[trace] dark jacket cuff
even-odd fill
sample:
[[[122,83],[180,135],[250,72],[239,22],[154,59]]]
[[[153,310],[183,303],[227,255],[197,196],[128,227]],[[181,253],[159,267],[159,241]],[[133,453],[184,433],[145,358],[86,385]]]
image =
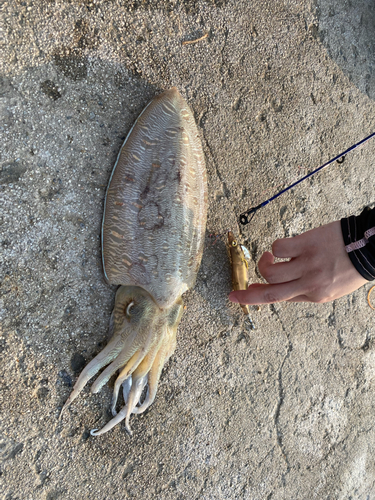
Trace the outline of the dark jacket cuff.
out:
[[[369,281],[375,280],[375,208],[371,209],[367,206],[360,215],[341,219],[341,227],[346,250],[353,264],[359,273]]]

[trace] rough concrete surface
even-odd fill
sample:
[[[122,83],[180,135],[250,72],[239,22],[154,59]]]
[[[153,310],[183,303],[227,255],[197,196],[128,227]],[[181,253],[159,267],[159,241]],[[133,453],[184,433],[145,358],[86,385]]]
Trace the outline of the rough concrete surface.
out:
[[[1,253],[1,493],[1,499],[226,499],[375,499],[375,350],[374,313],[365,300],[371,284],[348,296],[327,304],[279,304],[252,311],[257,330],[248,332],[241,309],[228,301],[230,271],[223,233],[230,227],[252,252],[251,281],[260,279],[255,263],[276,238],[295,235],[308,229],[359,212],[367,204],[374,206],[374,167],[375,139],[283,196],[259,212],[251,224],[241,229],[237,224],[239,213],[257,204],[375,130],[374,0],[137,0],[127,1],[111,0],[7,0],[1,6],[0,100],[1,110],[0,231]],[[163,372],[156,401],[146,413],[131,419],[134,435],[130,439],[121,424],[102,437],[90,437],[89,430],[107,423],[111,386],[92,396],[88,386],[59,421],[58,416],[82,367],[105,346],[115,288],[104,284],[100,260],[100,228],[106,184],[121,144],[140,111],[154,95],[175,84],[186,98],[195,114],[208,166],[209,212],[205,252],[196,287],[184,296],[187,307],[179,330],[177,349]],[[181,44],[207,34],[206,38],[192,44]]]

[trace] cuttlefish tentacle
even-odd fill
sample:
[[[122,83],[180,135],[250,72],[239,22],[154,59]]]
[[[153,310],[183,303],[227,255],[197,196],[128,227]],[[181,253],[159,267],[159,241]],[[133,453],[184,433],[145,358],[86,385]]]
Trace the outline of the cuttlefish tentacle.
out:
[[[117,424],[125,419],[125,427],[130,436],[132,433],[130,426],[130,418],[131,414],[136,414],[143,413],[153,402],[155,398],[160,377],[163,367],[175,350],[176,344],[176,337],[177,327],[171,329],[167,328],[167,332],[163,337],[158,350],[150,353],[145,357],[132,374],[127,376],[126,380],[120,379],[121,373],[117,380],[118,384],[118,388],[114,390],[114,398],[116,398],[112,403],[112,412],[117,400],[118,389],[123,384],[125,405],[118,414],[100,430],[94,429],[91,431],[91,435],[96,436],[102,435],[110,430]],[[140,401],[146,383],[148,383],[147,395],[144,401],[139,408],[137,405]],[[181,314],[177,320],[179,322]]]
[[[164,366],[167,362],[174,351],[176,346],[176,329],[169,338],[163,340],[163,342],[158,352],[157,353],[153,364],[148,375],[148,388],[146,397],[143,403],[138,407],[134,407],[133,413],[138,414],[142,413],[153,403],[156,396],[158,385],[162,370]]]
[[[91,391],[94,395],[102,388],[115,373],[115,372],[124,366],[133,356],[137,350],[137,345],[134,341],[136,336],[137,336],[137,332],[133,332],[131,336],[127,339],[124,346],[121,351],[117,357],[100,375],[95,381],[92,386]]]
[[[140,400],[144,388],[148,381],[148,374],[151,368],[150,364],[150,360],[145,360],[145,363],[137,369],[134,373],[132,377],[132,386],[129,395],[128,400],[126,405],[127,409],[125,417],[125,427],[128,433],[131,434],[130,421],[130,417]]]
[[[129,378],[124,381],[122,385],[123,391],[123,398],[126,405],[129,397],[129,395],[132,385],[132,376],[129,377]],[[112,411],[112,413],[114,417],[117,413],[117,411],[114,415]],[[147,381],[146,382],[147,384]]]
[[[152,343],[153,339],[151,333],[147,341],[142,350],[136,352],[119,374],[115,382],[111,406],[112,415],[116,415],[116,405],[120,388],[129,378],[132,382],[129,388],[128,397],[129,399],[129,394],[137,379],[144,377],[150,370],[155,358],[158,349],[162,339]],[[124,396],[125,403],[127,404],[127,400]]]
[[[118,338],[113,338],[108,344],[84,369],[81,373],[74,387],[72,392],[61,410],[60,417],[68,406],[75,400],[90,379],[102,368],[113,360],[123,350],[123,342]]]
[[[127,410],[127,406],[124,406],[120,412],[112,419],[101,429],[100,430],[96,429],[92,429],[89,433],[93,436],[99,436],[107,432],[113,428],[113,427],[119,423],[125,418]]]

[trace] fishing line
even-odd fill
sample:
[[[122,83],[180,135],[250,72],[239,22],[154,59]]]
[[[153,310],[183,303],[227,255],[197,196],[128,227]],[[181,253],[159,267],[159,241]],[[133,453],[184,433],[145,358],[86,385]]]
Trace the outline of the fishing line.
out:
[[[346,150],[324,164],[318,168],[297,181],[293,183],[276,194],[272,197],[256,206],[251,208],[247,211],[241,214],[239,220],[242,225],[245,225],[251,222],[257,211],[265,206],[274,200],[287,191],[291,189],[306,179],[317,173],[319,171],[336,161],[341,164],[344,160],[344,156],[350,152],[366,142],[370,139],[375,136],[375,132],[353,145]]]

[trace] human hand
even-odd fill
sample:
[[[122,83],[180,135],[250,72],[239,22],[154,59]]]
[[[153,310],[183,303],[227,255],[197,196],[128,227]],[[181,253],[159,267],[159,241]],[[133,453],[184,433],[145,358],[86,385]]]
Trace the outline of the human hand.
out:
[[[232,302],[243,304],[265,304],[285,301],[296,302],[311,302],[324,303],[349,294],[368,282],[354,267],[346,251],[342,234],[340,221],[336,221],[329,224],[313,229],[295,237],[276,240],[272,246],[272,253],[265,251],[258,263],[259,271],[269,284],[262,284],[258,283],[250,285],[247,290],[235,291],[230,293],[229,298]],[[274,263],[274,257],[291,260],[283,262]]]

